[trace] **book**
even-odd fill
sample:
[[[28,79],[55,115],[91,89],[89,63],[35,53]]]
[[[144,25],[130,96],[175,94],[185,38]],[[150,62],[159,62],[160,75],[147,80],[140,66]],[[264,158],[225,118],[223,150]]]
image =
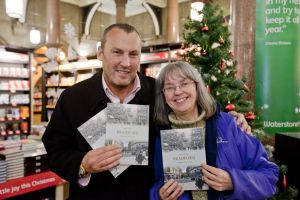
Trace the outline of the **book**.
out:
[[[208,185],[203,181],[203,177],[201,169],[201,164],[206,164],[205,143],[205,128],[185,128],[183,129],[178,129],[160,130],[161,137],[161,141],[163,162],[164,178],[166,183],[169,179],[174,179],[180,184],[181,184],[184,190],[208,190]]]
[[[147,105],[123,104],[115,103],[107,103],[107,113],[106,136],[106,145],[111,144],[119,144],[122,149],[122,157],[119,164],[132,165],[148,165],[148,158],[149,124],[149,106]]]
[[[91,147],[93,149],[94,149],[105,146],[106,126],[107,117],[106,108],[105,108],[91,118],[83,124],[77,128],[78,130],[82,135]],[[118,176],[130,166],[124,165],[119,165],[109,170],[115,178],[116,177]]]

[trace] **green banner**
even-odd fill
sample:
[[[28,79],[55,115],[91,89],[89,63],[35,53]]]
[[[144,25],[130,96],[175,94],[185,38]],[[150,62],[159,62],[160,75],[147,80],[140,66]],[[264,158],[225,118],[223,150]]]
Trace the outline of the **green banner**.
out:
[[[264,128],[267,133],[283,132],[300,132],[300,0],[256,0],[256,57],[255,80],[255,107],[262,110],[262,114],[261,118]]]

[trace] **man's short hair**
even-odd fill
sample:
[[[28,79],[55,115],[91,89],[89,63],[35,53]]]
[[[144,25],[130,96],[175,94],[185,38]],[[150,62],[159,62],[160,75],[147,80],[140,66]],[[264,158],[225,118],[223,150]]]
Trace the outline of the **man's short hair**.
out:
[[[139,36],[141,38],[139,33],[136,29],[136,28],[131,25],[124,23],[115,23],[117,24],[113,24],[107,27],[104,31],[103,36],[101,40],[101,47],[103,50],[105,46],[107,33],[111,31],[112,29],[117,28],[122,30],[127,33],[129,33],[136,32]]]

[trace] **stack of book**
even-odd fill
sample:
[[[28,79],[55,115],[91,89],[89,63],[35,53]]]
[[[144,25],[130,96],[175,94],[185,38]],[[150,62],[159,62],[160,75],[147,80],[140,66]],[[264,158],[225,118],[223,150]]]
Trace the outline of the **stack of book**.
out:
[[[0,183],[6,182],[7,178],[7,170],[6,161],[4,160],[0,160]]]
[[[10,180],[16,178],[24,177],[24,164],[23,153],[20,149],[12,148],[11,149],[7,149],[0,151],[0,159],[6,161],[6,166],[7,180]]]
[[[42,154],[34,153],[30,154],[27,154],[24,158],[24,175],[26,176],[39,173],[41,172],[46,171],[49,169],[47,159],[46,153]]]

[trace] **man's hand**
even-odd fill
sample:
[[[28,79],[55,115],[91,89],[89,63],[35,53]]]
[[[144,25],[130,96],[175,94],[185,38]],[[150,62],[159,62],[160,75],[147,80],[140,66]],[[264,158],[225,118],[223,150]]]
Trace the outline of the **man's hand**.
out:
[[[178,182],[172,179],[171,179],[163,185],[160,189],[159,192],[159,196],[161,200],[175,200],[179,198],[182,194],[184,192],[181,185],[178,184]]]
[[[120,146],[115,144],[116,145],[111,145],[103,147],[98,148],[93,150],[90,150],[84,157],[81,164],[82,164],[86,171],[90,173],[95,173],[105,171],[110,169],[120,164],[119,163],[119,162],[122,155]]]
[[[235,111],[230,111],[227,113],[235,117],[236,119],[236,123],[239,127],[240,125],[241,130],[251,135],[252,135],[251,130],[251,125],[250,127],[246,120],[243,114],[239,113],[238,113]]]
[[[202,164],[202,171],[204,176],[204,180],[209,186],[218,191],[222,191],[231,190],[233,189],[232,181],[230,176],[228,172],[222,169],[213,167],[205,164]]]

